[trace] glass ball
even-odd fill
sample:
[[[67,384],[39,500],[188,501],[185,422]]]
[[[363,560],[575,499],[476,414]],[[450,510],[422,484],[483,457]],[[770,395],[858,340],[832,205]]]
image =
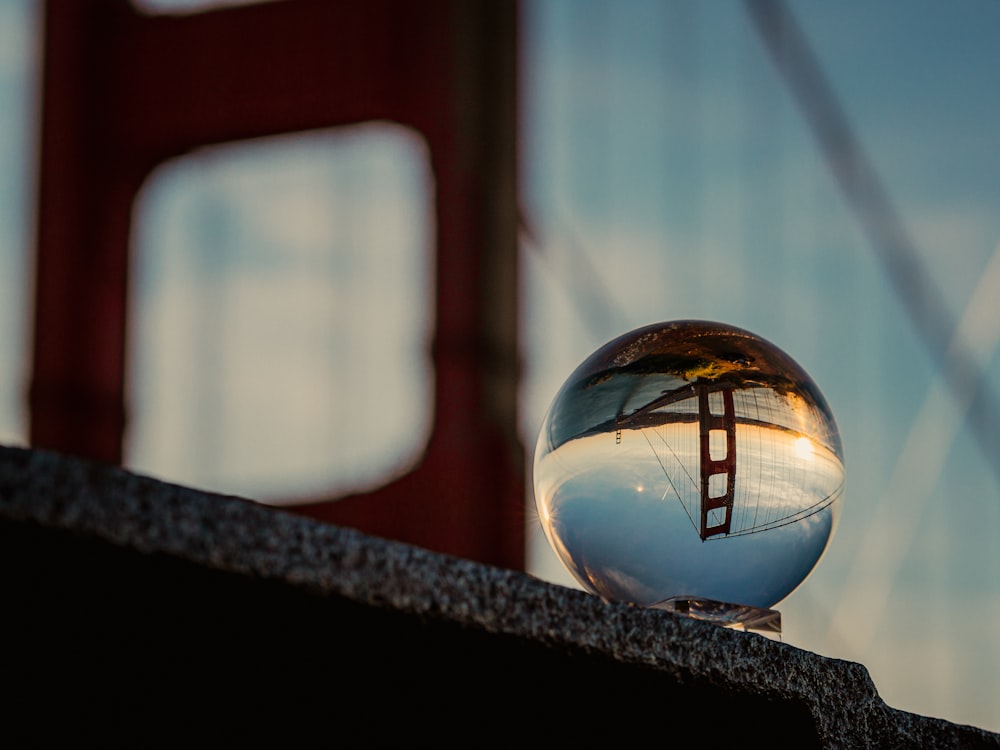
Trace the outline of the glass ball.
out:
[[[825,551],[836,528],[845,481],[843,450],[835,418],[817,385],[795,361],[775,345],[745,330],[715,322],[684,320],[654,324],[627,333],[602,346],[574,370],[553,399],[541,425],[533,458],[532,479],[537,516],[557,557],[585,589],[604,598],[651,607],[673,598],[707,600],[767,609],[786,597],[811,573]]]

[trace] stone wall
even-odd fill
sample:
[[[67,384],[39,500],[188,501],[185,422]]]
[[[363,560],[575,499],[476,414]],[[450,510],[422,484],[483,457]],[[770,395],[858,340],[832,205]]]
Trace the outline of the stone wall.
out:
[[[820,656],[752,633],[732,631],[665,612],[606,602],[580,591],[542,582],[523,572],[487,566],[307,519],[241,498],[212,494],[147,478],[117,468],[37,451],[0,446],[0,552],[3,561],[4,645],[0,667],[8,692],[3,733],[21,746],[92,742],[104,746],[159,746],[211,742],[391,744],[450,746],[503,746],[528,740],[561,745],[644,740],[696,742],[701,746],[1000,748],[1000,735],[894,709],[883,703],[864,666]]]

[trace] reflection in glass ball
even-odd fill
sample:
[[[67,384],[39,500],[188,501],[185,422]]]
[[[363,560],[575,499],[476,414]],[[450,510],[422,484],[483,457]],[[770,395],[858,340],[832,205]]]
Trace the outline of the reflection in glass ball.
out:
[[[778,347],[743,329],[706,321],[676,321],[646,326],[618,337],[595,352],[572,373],[556,395],[542,423],[534,455],[532,483],[539,520],[556,555],[585,589],[604,598],[651,606],[673,598],[717,601],[767,609],[787,596],[809,575],[823,554],[836,527],[845,480],[842,445],[835,420],[821,392],[804,370]]]

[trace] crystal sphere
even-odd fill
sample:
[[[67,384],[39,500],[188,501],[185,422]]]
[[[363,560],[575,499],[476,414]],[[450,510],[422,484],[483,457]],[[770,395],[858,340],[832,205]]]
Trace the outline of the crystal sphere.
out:
[[[576,368],[558,391],[541,424],[533,459],[532,482],[538,519],[555,554],[585,589],[604,598],[651,606],[677,597],[768,608],[787,596],[809,575],[825,551],[837,525],[845,479],[843,451],[835,418],[817,385],[795,361],[775,345],[746,330],[710,321],[680,320],[638,328],[607,343]]]

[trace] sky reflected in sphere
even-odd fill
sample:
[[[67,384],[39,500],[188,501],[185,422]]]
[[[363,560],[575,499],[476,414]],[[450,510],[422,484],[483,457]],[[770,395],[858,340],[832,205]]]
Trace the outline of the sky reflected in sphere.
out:
[[[705,599],[769,608],[793,591],[815,567],[835,531],[844,484],[843,450],[835,420],[818,387],[794,360],[772,344],[742,329],[704,321],[675,321],[640,328],[611,341],[582,363],[563,384],[542,422],[534,457],[533,482],[539,520],[557,556],[584,588],[602,597],[648,606],[672,597]]]

